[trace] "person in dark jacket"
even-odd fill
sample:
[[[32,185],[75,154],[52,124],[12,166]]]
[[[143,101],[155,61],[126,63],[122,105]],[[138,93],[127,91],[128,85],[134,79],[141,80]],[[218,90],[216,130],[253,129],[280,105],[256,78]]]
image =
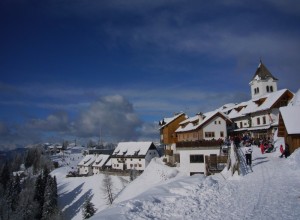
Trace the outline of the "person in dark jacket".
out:
[[[289,145],[287,144],[285,144],[285,148],[284,153],[286,159],[289,155],[290,157]]]
[[[251,166],[252,162],[252,150],[253,152],[251,144],[248,142],[247,142],[245,147],[245,151],[246,163],[247,165]]]

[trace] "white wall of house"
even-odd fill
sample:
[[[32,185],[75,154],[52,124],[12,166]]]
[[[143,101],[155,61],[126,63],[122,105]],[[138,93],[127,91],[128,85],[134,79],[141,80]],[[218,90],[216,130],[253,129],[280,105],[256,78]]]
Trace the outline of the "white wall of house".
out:
[[[93,174],[93,170],[91,165],[89,166],[78,166],[78,171],[80,175],[91,175]]]
[[[208,149],[186,150],[178,150],[180,155],[180,167],[179,169],[187,175],[189,175],[192,173],[201,173],[205,174],[205,155],[215,154],[219,155],[220,151],[220,149],[218,148],[214,148],[212,149]],[[190,160],[190,156],[192,155],[203,155],[204,161],[203,159],[203,163],[191,163]]]
[[[112,169],[123,170],[124,164],[125,163],[120,162],[120,159],[118,158],[111,158],[112,165]]]
[[[205,140],[218,139],[223,139],[228,136],[227,135],[226,122],[223,118],[219,117],[217,117],[215,118],[203,128],[203,136]],[[214,133],[214,137],[209,137],[205,136],[206,132],[212,132]],[[221,136],[221,132],[223,133],[223,137]]]
[[[125,157],[124,159],[124,163],[121,163],[117,158],[112,158],[112,169],[124,170],[124,165],[125,163],[126,169],[134,169],[143,171],[147,166],[150,162],[152,158],[157,157],[159,157],[157,150],[148,150],[148,151],[144,158]]]
[[[237,127],[240,128],[248,128],[249,126],[249,122],[248,118],[244,117],[239,117],[241,118],[234,119],[234,123],[236,123]]]

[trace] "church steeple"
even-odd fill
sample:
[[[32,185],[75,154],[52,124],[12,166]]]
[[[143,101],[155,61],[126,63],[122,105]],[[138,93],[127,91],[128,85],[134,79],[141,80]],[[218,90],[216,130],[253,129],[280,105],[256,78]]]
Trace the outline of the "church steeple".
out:
[[[272,78],[274,80],[278,80],[278,79],[274,77],[271,73],[265,66],[262,62],[261,58],[260,61],[260,62],[256,71],[252,79],[253,81],[255,78],[258,79],[265,80],[269,78]]]
[[[277,91],[277,83],[278,79],[274,77],[271,73],[262,62],[260,58],[260,61],[257,69],[250,83],[251,89],[252,99],[258,98],[268,93],[274,92]]]

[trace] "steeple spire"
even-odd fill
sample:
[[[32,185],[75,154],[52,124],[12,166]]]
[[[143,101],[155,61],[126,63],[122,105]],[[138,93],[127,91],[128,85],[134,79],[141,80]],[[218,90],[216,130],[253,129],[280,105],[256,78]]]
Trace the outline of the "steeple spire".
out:
[[[269,78],[272,78],[274,80],[278,80],[278,79],[274,77],[271,73],[266,67],[263,63],[260,57],[260,62],[256,71],[252,79],[252,80],[257,79],[265,80]]]

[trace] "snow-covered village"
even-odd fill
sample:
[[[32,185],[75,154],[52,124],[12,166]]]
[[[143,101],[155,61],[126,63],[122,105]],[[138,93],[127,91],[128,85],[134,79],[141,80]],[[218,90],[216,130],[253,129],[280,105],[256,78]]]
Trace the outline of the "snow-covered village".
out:
[[[300,90],[294,93],[287,89],[276,90],[279,79],[275,78],[261,60],[249,84],[252,98],[236,104],[225,104],[212,111],[189,116],[182,112],[176,113],[170,117],[163,118],[158,122],[159,126],[160,143],[147,141],[119,142],[117,146],[93,145],[86,146],[78,145],[74,142],[65,142],[61,145],[47,143],[42,145],[42,154],[51,160],[55,166],[48,166],[49,172],[47,182],[51,182],[51,176],[57,183],[55,200],[58,207],[54,210],[50,208],[46,197],[40,216],[44,219],[155,219],[299,219],[300,215],[300,171],[300,118]],[[30,155],[28,153],[24,164],[20,164],[21,169],[14,172],[12,184],[17,176],[20,184],[35,176],[37,186],[39,178],[43,179],[45,172],[37,177],[37,165],[29,163],[27,159]],[[21,189],[18,194],[11,193],[7,200],[17,209],[27,209],[24,219],[31,219],[37,206],[20,206],[13,200],[22,194]],[[21,212],[1,210],[1,219],[17,219]],[[1,183],[5,186],[14,189],[14,184],[10,185],[4,165],[1,171]],[[2,207],[9,207],[6,202],[2,197]],[[34,190],[34,199],[38,192]]]
[[[45,0],[41,1],[25,0],[0,0],[0,220],[198,220],[300,220],[300,214],[300,32],[300,1],[288,0],[253,0],[249,1],[231,0],[215,1],[193,0],[100,0]]]

